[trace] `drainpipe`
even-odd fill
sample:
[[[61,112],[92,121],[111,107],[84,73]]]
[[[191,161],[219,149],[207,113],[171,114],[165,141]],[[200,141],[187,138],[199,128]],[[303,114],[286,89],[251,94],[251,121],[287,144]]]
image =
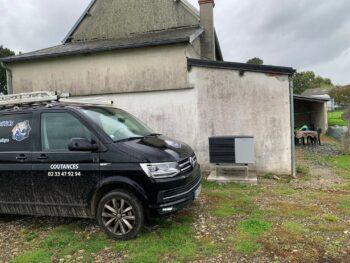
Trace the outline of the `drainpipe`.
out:
[[[296,169],[295,148],[295,136],[294,132],[295,128],[294,106],[294,96],[293,79],[293,75],[290,75],[289,78],[289,82],[290,102],[290,113],[291,133],[291,151],[292,151],[291,155],[291,159],[292,177],[297,180]]]
[[[2,67],[4,67],[6,71],[7,79],[7,93],[9,94],[13,94],[13,89],[12,76],[12,72],[10,68],[8,68],[4,62],[1,62]]]

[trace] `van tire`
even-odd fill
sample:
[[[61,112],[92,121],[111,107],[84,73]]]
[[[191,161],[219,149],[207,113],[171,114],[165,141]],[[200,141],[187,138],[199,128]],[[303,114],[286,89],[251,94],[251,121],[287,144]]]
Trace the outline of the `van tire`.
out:
[[[124,190],[115,190],[105,195],[100,201],[98,207],[96,216],[99,224],[110,238],[118,240],[127,240],[132,239],[138,236],[144,224],[144,210],[142,204],[139,199],[129,192]]]

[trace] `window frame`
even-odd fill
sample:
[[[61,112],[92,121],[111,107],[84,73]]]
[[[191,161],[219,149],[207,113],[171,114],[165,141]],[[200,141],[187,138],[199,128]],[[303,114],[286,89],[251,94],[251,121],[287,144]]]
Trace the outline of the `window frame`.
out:
[[[42,116],[45,114],[51,114],[49,113],[55,114],[60,113],[69,114],[77,119],[91,134],[92,140],[96,141],[96,142],[100,147],[100,141],[96,135],[95,131],[90,127],[89,123],[80,116],[73,111],[69,110],[60,109],[58,110],[49,110],[41,111],[38,115],[38,135],[39,133],[38,140],[38,150],[39,152],[48,153],[72,153],[72,151],[68,150],[47,150],[43,149],[42,140],[42,135],[43,137],[42,130]]]
[[[0,150],[0,154],[9,153],[33,153],[35,150],[37,146],[37,136],[36,138],[37,127],[35,121],[35,115],[30,111],[26,112],[7,112],[1,113],[0,118],[2,118],[6,116],[11,116],[18,117],[22,115],[25,115],[29,117],[27,118],[31,118],[31,136],[28,138],[31,138],[32,142],[31,143],[31,149],[29,150],[23,150],[1,151],[1,148]]]

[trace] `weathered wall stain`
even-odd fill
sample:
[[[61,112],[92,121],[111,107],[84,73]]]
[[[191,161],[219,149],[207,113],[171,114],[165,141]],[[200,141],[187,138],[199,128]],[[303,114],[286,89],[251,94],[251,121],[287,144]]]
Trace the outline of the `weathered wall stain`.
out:
[[[198,131],[196,144],[196,148],[199,153],[201,160],[205,163],[209,163],[208,152],[208,137],[218,135],[251,135],[255,137],[256,159],[256,168],[260,173],[271,172],[282,174],[291,174],[291,133],[290,120],[289,85],[288,76],[278,78],[259,73],[252,73],[246,72],[243,77],[239,76],[239,72],[232,70],[211,69],[201,68],[192,68],[190,75],[190,83],[193,83],[198,91]]]
[[[74,56],[67,58],[45,60],[17,63],[10,66],[13,71],[13,88],[15,93],[43,90],[69,92],[73,95],[88,95],[161,90],[179,89],[188,87],[187,61],[186,58],[187,49],[186,45],[174,45],[170,46],[156,47],[115,52],[108,52],[87,56]]]
[[[136,34],[153,31],[158,31],[166,29],[199,25],[199,19],[184,8],[180,1],[166,0],[98,0],[84,19],[72,36],[72,41],[89,41],[99,39],[112,39],[127,38]]]
[[[261,173],[272,172],[278,174],[291,174],[291,138],[289,92],[289,83],[288,76],[278,78],[259,73],[246,73],[244,77],[240,77],[238,71],[230,70],[199,68],[193,67],[189,73],[190,85],[194,88],[177,90],[132,93],[128,94],[117,94],[105,96],[94,96],[84,97],[88,99],[114,99],[117,106],[133,114],[143,121],[156,131],[171,137],[179,139],[191,145],[195,150],[204,169],[209,169],[209,154],[208,137],[215,135],[251,135],[255,136],[256,154],[256,168]]]

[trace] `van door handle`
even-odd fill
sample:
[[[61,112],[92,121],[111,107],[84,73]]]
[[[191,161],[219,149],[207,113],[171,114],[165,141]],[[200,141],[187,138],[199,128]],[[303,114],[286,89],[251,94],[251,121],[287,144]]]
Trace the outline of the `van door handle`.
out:
[[[48,156],[44,154],[41,155],[37,158],[40,160],[47,160],[48,158]]]
[[[22,161],[27,160],[27,159],[26,155],[22,154],[16,157],[16,159],[20,161]]]

